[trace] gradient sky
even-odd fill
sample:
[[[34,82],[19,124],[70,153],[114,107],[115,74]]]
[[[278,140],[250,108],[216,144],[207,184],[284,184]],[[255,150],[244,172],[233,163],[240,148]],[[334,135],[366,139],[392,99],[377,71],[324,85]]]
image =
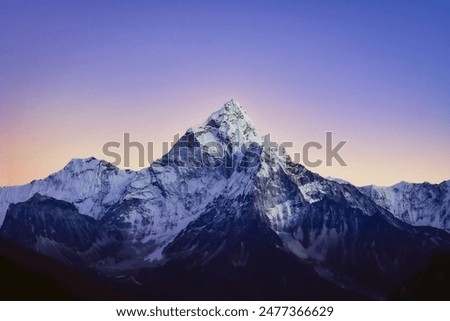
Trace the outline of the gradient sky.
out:
[[[171,140],[173,135],[201,122],[230,98],[237,98],[263,132],[270,132],[277,141],[294,141],[292,152],[299,152],[304,143],[314,140],[324,143],[326,131],[333,131],[335,140],[349,140],[341,152],[349,167],[337,166],[313,168],[321,174],[344,178],[358,185],[370,184],[389,185],[402,180],[414,182],[440,182],[450,177],[450,1],[121,1],[2,1],[0,6],[0,185],[22,184],[60,170],[71,158],[93,156],[110,160],[102,154],[102,145],[108,141],[122,141],[123,132],[131,132],[131,138],[142,142],[153,141],[160,156],[160,142]]]

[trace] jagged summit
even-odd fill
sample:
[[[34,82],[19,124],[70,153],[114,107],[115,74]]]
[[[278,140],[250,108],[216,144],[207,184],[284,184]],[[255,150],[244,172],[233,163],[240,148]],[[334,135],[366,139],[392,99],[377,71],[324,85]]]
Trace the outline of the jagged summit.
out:
[[[88,158],[72,158],[66,165],[63,170],[79,171],[79,170],[83,169],[94,168],[99,165],[103,162],[99,160],[94,157],[90,157]]]
[[[208,119],[208,120],[212,118],[214,119],[218,119],[220,118],[224,120],[228,120],[231,121],[236,120],[236,117],[243,117],[245,114],[248,118],[247,112],[244,109],[242,105],[236,100],[232,99],[226,102],[225,102],[223,106],[219,109],[213,113],[211,115]],[[252,121],[249,118],[250,122]]]
[[[108,162],[104,160],[95,158],[96,157],[90,157],[86,158],[74,158],[70,160],[64,168],[64,170],[69,170],[76,171],[94,169],[98,167],[104,167],[115,168],[115,166]]]
[[[225,103],[224,106],[209,116],[207,120],[200,125],[193,127],[188,130],[188,133],[194,133],[198,141],[204,145],[210,142],[229,143],[238,146],[249,143],[260,143],[264,140],[262,135],[242,106],[234,99],[232,99]]]
[[[223,107],[216,112],[229,113],[236,113],[234,112],[246,113],[242,106],[237,100],[233,98],[225,103]]]
[[[139,284],[139,294],[147,289],[161,299],[158,293],[168,293],[188,289],[187,294],[201,293],[201,298],[237,298],[236,293],[248,293],[247,299],[290,299],[285,293],[291,293],[293,299],[342,299],[323,290],[322,284],[333,284],[370,298],[380,298],[421,269],[434,253],[450,251],[450,237],[446,232],[426,227],[414,227],[404,223],[415,224],[414,215],[404,216],[405,210],[415,209],[417,218],[428,217],[424,225],[447,227],[450,184],[443,184],[434,187],[413,185],[409,188],[389,190],[384,193],[360,190],[350,184],[338,184],[289,161],[287,156],[267,148],[262,136],[240,104],[232,99],[200,125],[189,130],[183,138],[189,138],[187,147],[194,146],[192,153],[180,144],[175,144],[165,158],[173,162],[158,164],[137,172],[126,172],[95,158],[74,159],[61,171],[27,185],[0,189],[0,226],[4,222],[0,234],[13,239],[19,243],[69,264],[82,261],[82,268],[92,268],[101,275],[122,278],[132,286]],[[201,153],[208,148],[198,148],[198,143],[216,142],[227,146],[221,162],[207,162]],[[386,200],[401,201],[398,212],[380,202]],[[40,202],[36,193],[52,199]],[[260,145],[238,149],[247,142]],[[320,289],[316,296],[311,296],[311,289]],[[173,299],[187,298],[175,292]],[[223,296],[230,289],[231,297]],[[393,213],[403,221],[395,219]]]

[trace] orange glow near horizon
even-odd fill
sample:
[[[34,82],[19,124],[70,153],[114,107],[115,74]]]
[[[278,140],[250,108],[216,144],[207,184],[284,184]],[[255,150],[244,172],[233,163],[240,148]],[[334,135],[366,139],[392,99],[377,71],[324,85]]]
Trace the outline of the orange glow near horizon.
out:
[[[339,177],[358,185],[390,185],[400,181],[439,183],[450,178],[450,72],[450,54],[448,4],[409,1],[383,2],[354,1],[345,5],[334,3],[321,4],[314,1],[200,2],[187,5],[153,1],[107,1],[52,1],[14,1],[0,4],[0,186],[24,184],[62,169],[70,159],[94,156],[103,159],[102,146],[109,141],[121,141],[125,132],[131,133],[132,139],[142,142],[152,141],[158,154],[163,141],[171,141],[174,134],[200,123],[232,97],[238,99],[263,134],[271,132],[274,142],[293,141],[294,147],[289,153],[301,152],[301,146],[309,141],[323,142],[327,131],[333,132],[335,140],[349,140],[341,152],[349,167],[320,167],[311,169],[325,176]]]
[[[14,124],[14,130],[8,135],[2,134],[4,148],[0,156],[0,186],[25,184],[35,179],[44,178],[50,174],[60,170],[73,158],[93,157],[113,161],[102,153],[102,146],[109,141],[123,142],[123,132],[130,132],[132,141],[138,141],[145,145],[151,140],[154,144],[154,158],[162,157],[162,143],[166,141],[171,142],[176,133],[182,134],[190,127],[201,123],[210,114],[222,105],[206,100],[191,105],[183,104],[183,108],[171,113],[171,107],[159,102],[160,110],[149,109],[138,115],[124,114],[98,122],[102,115],[94,112],[81,122],[72,121],[74,115],[52,119],[43,115],[37,121],[34,115],[24,116]],[[322,175],[344,179],[358,186],[371,184],[382,185],[391,185],[400,181],[438,183],[450,177],[450,172],[446,160],[450,159],[450,154],[445,142],[431,142],[431,134],[419,136],[410,141],[389,139],[394,136],[408,135],[401,128],[395,128],[395,132],[380,130],[377,135],[370,132],[356,132],[348,124],[325,122],[311,111],[305,112],[311,120],[299,126],[290,115],[277,115],[276,110],[257,102],[255,105],[242,104],[257,125],[261,124],[260,128],[263,133],[271,133],[272,139],[279,142],[292,140],[294,147],[287,150],[292,157],[295,152],[301,152],[301,147],[308,141],[318,141],[325,146],[325,131],[332,131],[335,144],[340,140],[348,140],[341,153],[348,166],[342,167],[336,163],[330,167],[323,165],[309,169]],[[137,153],[132,154],[132,169],[139,170]],[[324,151],[311,152],[311,159],[324,158]]]

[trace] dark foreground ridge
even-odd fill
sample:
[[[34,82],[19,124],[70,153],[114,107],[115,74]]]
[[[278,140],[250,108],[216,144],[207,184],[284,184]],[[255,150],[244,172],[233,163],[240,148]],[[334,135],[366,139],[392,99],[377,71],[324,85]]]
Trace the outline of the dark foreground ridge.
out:
[[[2,272],[0,275],[0,282],[1,286],[0,295],[0,300],[115,300],[122,300],[125,298],[110,287],[99,282],[87,272],[83,272],[61,263],[47,256],[43,255],[19,245],[4,237],[0,237],[0,264]]]
[[[417,274],[394,291],[390,297],[391,300],[446,300],[446,301],[450,300],[450,253],[440,253],[442,254],[437,254],[427,268]]]

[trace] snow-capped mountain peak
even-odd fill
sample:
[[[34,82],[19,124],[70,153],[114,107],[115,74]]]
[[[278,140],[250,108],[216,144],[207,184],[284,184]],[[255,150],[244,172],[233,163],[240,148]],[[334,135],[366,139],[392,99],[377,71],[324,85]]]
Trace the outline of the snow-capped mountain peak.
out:
[[[109,168],[114,168],[115,166],[104,160],[100,160],[94,157],[91,157],[87,158],[74,158],[69,161],[63,169],[63,171],[65,171],[73,173],[79,173],[90,170],[94,170],[100,168],[104,169]]]
[[[244,109],[236,100],[232,99],[224,104],[224,106],[214,113],[203,123],[201,125],[190,128],[186,133],[193,133],[202,146],[208,143],[215,142],[226,144],[230,143],[234,146],[240,146],[251,143],[261,143],[265,140],[262,135]]]
[[[404,182],[386,190],[372,187],[358,189],[350,184],[342,184],[326,179],[291,161],[285,152],[269,147],[262,135],[239,103],[232,99],[200,125],[189,129],[167,154],[150,166],[137,172],[121,170],[106,162],[92,158],[71,160],[61,171],[23,186],[0,188],[0,225],[7,214],[0,234],[63,262],[84,261],[87,266],[112,276],[125,275],[131,279],[137,276],[147,289],[146,277],[167,277],[170,289],[174,280],[186,279],[186,272],[198,268],[200,280],[218,280],[215,284],[225,284],[236,275],[260,275],[255,284],[261,284],[278,275],[275,284],[285,284],[290,288],[296,288],[285,277],[289,275],[301,275],[305,270],[321,282],[326,280],[374,297],[389,290],[414,273],[436,252],[450,250],[450,236],[445,232],[425,227],[412,227],[394,218],[392,214],[412,225],[430,225],[448,230],[449,184],[412,186]],[[207,143],[217,143],[224,147],[222,160],[211,152]],[[139,272],[151,269],[151,274]]]
[[[87,158],[73,158],[68,162],[64,168],[65,169],[85,168],[99,165],[101,163],[106,163],[106,161],[97,159],[98,158],[93,157],[89,157]]]
[[[72,203],[77,207],[81,214],[85,214],[97,219],[101,218],[107,208],[116,203],[121,197],[124,190],[136,173],[128,170],[122,170],[105,161],[92,157],[83,159],[77,158],[72,160],[61,170],[51,175],[44,179],[36,180],[28,184],[21,186],[13,186],[0,188],[0,224],[2,224],[9,204],[26,201],[36,193]]]

